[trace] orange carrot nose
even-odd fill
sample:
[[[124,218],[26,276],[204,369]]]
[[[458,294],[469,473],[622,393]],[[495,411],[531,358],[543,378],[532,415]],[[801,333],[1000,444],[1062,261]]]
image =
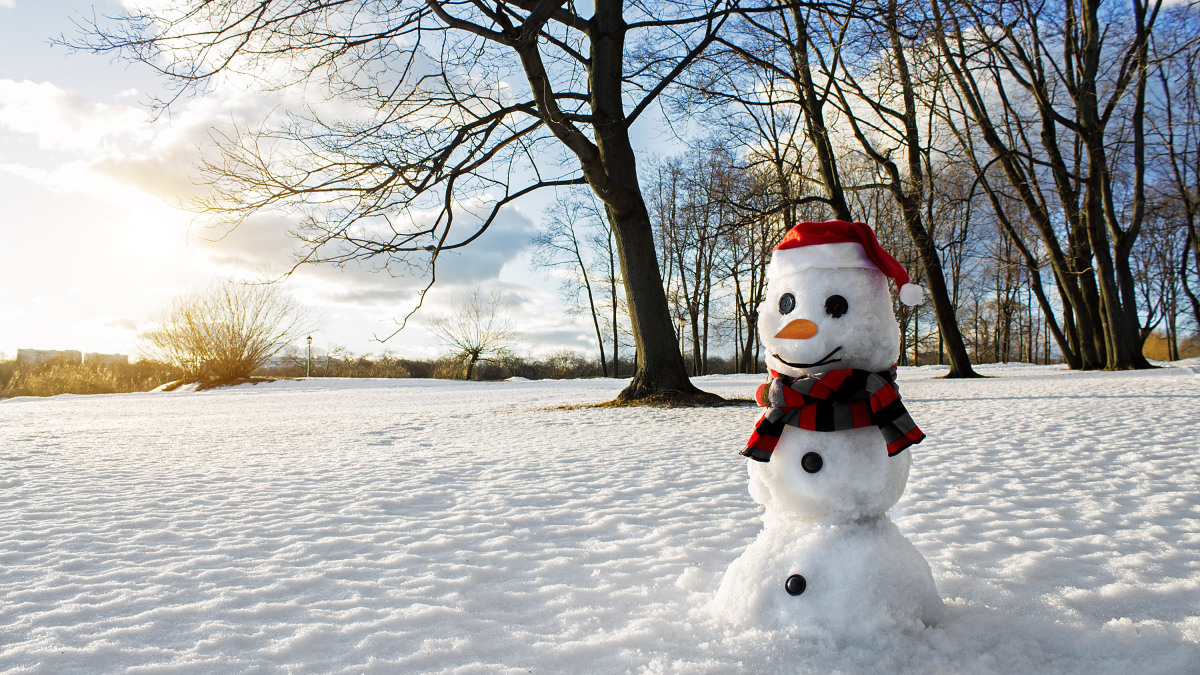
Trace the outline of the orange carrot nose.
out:
[[[790,322],[775,336],[776,338],[793,339],[805,339],[813,337],[817,334],[817,325],[811,321],[804,319],[798,319]]]

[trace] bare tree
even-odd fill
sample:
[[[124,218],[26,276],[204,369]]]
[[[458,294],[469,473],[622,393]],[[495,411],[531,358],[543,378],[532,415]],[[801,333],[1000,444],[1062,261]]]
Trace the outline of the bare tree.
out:
[[[710,52],[703,75],[723,86],[711,86],[703,78],[691,83],[697,98],[734,104],[739,116],[750,121],[746,126],[774,139],[765,138],[757,145],[781,167],[786,163],[796,167],[803,161],[816,170],[791,169],[792,178],[813,184],[822,194],[803,195],[808,190],[788,190],[785,209],[811,201],[822,203],[837,219],[863,218],[851,212],[849,192],[866,189],[885,189],[900,207],[904,225],[919,255],[920,271],[935,309],[939,338],[950,358],[950,378],[975,376],[959,329],[938,246],[937,223],[930,219],[937,198],[934,189],[932,111],[918,99],[918,90],[934,87],[927,72],[911,63],[920,23],[907,0],[851,0],[844,2],[787,5],[762,14],[748,14],[735,26],[740,30],[717,37],[723,51]],[[843,134],[876,168],[867,184],[847,184],[845,172],[839,169],[849,148],[838,150],[829,117],[833,115]],[[804,149],[797,144],[797,120],[803,120]],[[779,153],[779,129],[784,129],[789,147]]]
[[[651,212],[657,229],[661,256],[668,269],[668,286],[676,283],[676,292],[671,295],[678,303],[677,315],[685,319],[691,330],[692,372],[698,375],[706,374],[715,289],[722,279],[717,278],[717,267],[722,231],[732,219],[731,188],[734,170],[732,154],[718,142],[709,140],[698,143],[692,151],[666,160],[659,168],[651,188]]]
[[[1158,326],[1162,325],[1167,351],[1167,360],[1177,360],[1179,356],[1178,319],[1180,312],[1181,293],[1185,287],[1184,278],[1191,273],[1187,261],[1190,256],[1190,241],[1186,234],[1187,222],[1175,209],[1168,210],[1152,208],[1148,212],[1143,234],[1134,250],[1132,258],[1141,314],[1140,336],[1143,343]],[[1177,202],[1171,201],[1169,206],[1178,206]]]
[[[185,85],[204,86],[226,73],[250,79],[271,90],[300,82],[320,91],[337,106],[311,105],[282,119],[219,137],[220,154],[206,163],[204,177],[215,195],[200,208],[235,224],[260,211],[282,208],[302,212],[303,224],[297,232],[308,248],[301,261],[342,263],[371,259],[384,265],[422,265],[432,285],[439,253],[470,245],[481,236],[504,206],[540,188],[587,184],[605,206],[618,250],[637,353],[638,371],[619,399],[655,396],[710,399],[690,383],[677,345],[655,253],[651,224],[640,187],[630,129],[708,46],[732,13],[743,11],[727,0],[658,0],[650,3],[597,0],[589,6],[560,1],[504,0],[428,0],[412,3],[360,0],[354,2],[190,0],[121,16],[112,28],[91,27],[87,48],[119,51]]]
[[[610,337],[612,350],[611,360],[613,377],[621,377],[621,353],[622,337],[631,334],[628,328],[628,304],[623,295],[623,285],[620,275],[619,256],[613,232],[609,222],[603,222],[601,227],[594,231],[589,243],[591,248],[596,254],[593,260],[597,270],[601,284],[601,304],[608,312]],[[633,366],[636,371],[636,351]]]
[[[713,106],[708,116],[730,132],[730,136],[747,149],[752,165],[768,165],[776,172],[779,204],[787,224],[798,222],[795,210],[801,205],[817,202],[824,204],[833,217],[844,220],[852,219],[838,165],[837,152],[827,117],[832,94],[827,81],[823,81],[824,60],[834,53],[814,44],[809,25],[814,15],[847,12],[845,3],[784,3],[762,13],[747,13],[716,40],[720,48],[709,51],[701,66],[688,81],[688,102]],[[811,59],[815,58],[821,67],[815,68]]]
[[[453,356],[465,362],[464,379],[471,380],[476,364],[482,361],[500,359],[509,354],[516,340],[506,309],[506,303],[501,293],[495,288],[486,297],[478,287],[454,304],[454,309],[434,317],[429,321],[429,328],[440,341],[452,350]]]
[[[1182,245],[1179,279],[1182,289],[1190,304],[1194,324],[1200,331],[1200,299],[1191,287],[1190,278],[1200,278],[1200,41],[1196,37],[1200,28],[1200,13],[1192,6],[1165,8],[1169,16],[1164,28],[1156,32],[1152,46],[1156,61],[1160,62],[1158,96],[1153,98],[1149,117],[1156,143],[1155,163],[1169,167],[1155,183],[1161,199],[1175,202],[1181,223]]]
[[[585,254],[588,242],[596,241],[594,237],[584,237],[581,243],[580,232],[585,233],[604,218],[594,200],[586,200],[568,196],[557,199],[547,210],[543,218],[543,231],[532,240],[536,248],[535,264],[547,267],[569,267],[569,275],[562,285],[563,295],[570,301],[576,300],[581,292],[585,295],[596,336],[603,375],[608,378],[609,371],[596,297],[592,283],[594,274],[589,275],[590,262]],[[616,335],[614,326],[614,376],[617,356]]]
[[[789,222],[784,214],[790,210],[795,218],[795,208],[771,213],[778,200],[771,194],[781,175],[761,166],[744,172],[742,181],[735,185],[735,205],[734,222],[720,230],[720,261],[726,275],[733,286],[733,307],[735,318],[735,355],[737,372],[756,373],[761,343],[757,330],[759,308],[765,299],[767,279],[766,272],[774,247],[788,229]]]
[[[147,357],[170,364],[183,372],[185,379],[200,380],[229,381],[247,377],[276,354],[316,327],[308,311],[276,285],[239,283],[229,280],[207,289],[178,297],[158,320],[156,326],[140,336],[143,354]]]
[[[863,154],[877,167],[878,180],[899,206],[905,227],[919,257],[921,277],[934,308],[939,332],[951,362],[948,377],[976,377],[958,323],[937,243],[937,223],[930,220],[932,204],[937,200],[934,174],[933,149],[937,144],[933,110],[922,99],[922,91],[938,91],[941,73],[914,59],[914,53],[921,39],[921,19],[912,2],[896,0],[870,0],[854,4],[850,15],[857,19],[857,29],[847,32],[837,16],[820,18],[824,41],[839,54],[835,62],[824,62],[822,75],[830,84],[838,107]]]
[[[1036,225],[1064,302],[1064,331],[1051,327],[1072,367],[1142,368],[1150,366],[1141,353],[1136,292],[1130,257],[1146,216],[1146,93],[1156,67],[1149,53],[1150,37],[1163,4],[1158,0],[1135,0],[1129,5],[1082,0],[1046,4],[1027,0],[1008,2],[969,2],[938,0],[930,3],[931,36],[947,69],[962,113],[975,129],[958,137],[973,145],[977,136],[986,154],[971,152],[976,169],[995,206],[1001,181],[1025,214],[1000,214],[1001,222],[1028,219]],[[1048,321],[1053,316],[1048,302],[1038,297]],[[1026,262],[1034,273],[1038,263],[1023,249]]]

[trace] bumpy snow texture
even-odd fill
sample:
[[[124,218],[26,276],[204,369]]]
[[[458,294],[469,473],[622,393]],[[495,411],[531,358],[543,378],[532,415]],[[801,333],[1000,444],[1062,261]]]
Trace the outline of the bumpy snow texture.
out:
[[[416,673],[1014,673],[1147,674],[1200,672],[1200,452],[1200,359],[1153,371],[1072,373],[1057,367],[983,366],[990,379],[940,380],[946,367],[900,368],[904,401],[929,438],[914,449],[907,489],[888,514],[929,563],[946,612],[932,628],[846,636],[733,625],[706,612],[725,572],[764,529],[738,451],[762,410],[755,406],[697,409],[561,408],[613,399],[628,380],[474,383],[416,380],[278,382],[223,390],[0,401],[0,673],[165,672]],[[747,396],[763,377],[743,375],[697,378],[698,386],[727,397]],[[823,592],[815,577],[803,595]]]

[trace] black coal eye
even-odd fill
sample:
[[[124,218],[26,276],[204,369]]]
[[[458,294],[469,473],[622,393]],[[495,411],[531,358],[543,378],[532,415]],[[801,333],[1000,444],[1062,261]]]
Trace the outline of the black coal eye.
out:
[[[779,310],[781,314],[787,314],[793,311],[795,307],[795,298],[793,294],[789,293],[784,293],[779,300]]]
[[[825,312],[830,316],[834,318],[838,318],[845,314],[848,310],[848,304],[845,298],[839,295],[833,295],[828,297],[825,303]]]

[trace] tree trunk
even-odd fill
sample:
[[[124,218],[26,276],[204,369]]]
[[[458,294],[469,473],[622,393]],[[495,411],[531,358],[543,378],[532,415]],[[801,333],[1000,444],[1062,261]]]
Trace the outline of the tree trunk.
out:
[[[618,401],[630,401],[658,396],[718,399],[715,395],[701,393],[690,381],[675,336],[656,253],[651,222],[638,181],[636,163],[623,106],[623,72],[626,24],[622,15],[623,8],[621,0],[597,0],[591,26],[592,80],[592,101],[598,166],[583,166],[590,185],[604,204],[616,241],[634,339],[637,366],[631,382],[618,396]]]
[[[614,258],[614,252],[613,235],[610,227],[608,247],[610,276],[609,280],[610,294],[612,305],[612,352],[613,376],[619,378],[620,374],[619,357],[619,331],[618,308],[617,286],[616,282],[617,262]]]
[[[889,181],[889,190],[901,209],[906,229],[920,256],[928,293],[933,302],[938,327],[945,339],[950,359],[948,378],[979,377],[972,368],[950,298],[936,244],[921,220],[921,200],[927,197],[927,179],[922,161],[921,140],[913,85],[899,23],[897,0],[889,0],[884,20],[887,29],[892,61],[896,69],[903,103],[901,116],[904,127],[902,145],[907,165],[907,176],[903,176],[889,154],[881,154],[866,137],[856,120],[850,119],[856,137],[869,156],[886,171]],[[844,101],[842,106],[848,111],[851,107]],[[919,336],[914,335],[914,346],[919,342]]]
[[[630,384],[619,394],[618,400],[626,401],[653,396],[657,394],[692,395],[700,393],[690,382],[683,359],[677,345],[654,248],[651,222],[638,192],[639,209],[621,214],[610,208],[608,212],[614,230],[635,341],[637,369]],[[632,161],[627,164],[632,174]]]
[[[1059,285],[1060,295],[1064,303],[1064,321],[1067,325],[1065,332],[1056,321],[1042,282],[1040,263],[1038,259],[1025,243],[1008,217],[998,196],[986,176],[980,176],[980,183],[993,208],[993,212],[1007,235],[1011,244],[1018,250],[1024,260],[1029,275],[1031,289],[1035,295],[1047,324],[1064,356],[1069,368],[1077,370],[1082,368],[1083,362],[1078,355],[1077,342],[1072,324],[1068,298],[1061,284]]]
[[[587,267],[583,259],[573,228],[571,233],[573,248],[583,280],[589,304],[589,308],[593,321],[595,333],[597,338],[603,376],[608,377],[609,372],[607,363],[598,314],[589,277],[587,273]]]
[[[703,344],[701,357],[702,363],[702,370],[698,371],[700,375],[705,375],[709,374],[709,359],[708,355],[710,323],[711,283],[711,275],[710,273],[707,282],[706,280],[703,307],[703,319],[704,323],[703,332]]]
[[[1184,293],[1188,298],[1192,308],[1194,320],[1199,328],[1200,326],[1200,299],[1191,288],[1188,280],[1191,272],[1188,260],[1191,249],[1196,238],[1196,232],[1191,222],[1194,220],[1194,215],[1189,214],[1189,228],[1183,251],[1180,269],[1180,276]],[[1197,255],[1197,260],[1200,261],[1200,255]]]
[[[691,336],[692,340],[691,349],[691,373],[694,375],[703,375],[701,357],[701,325],[699,308],[690,312],[691,322]]]
[[[956,23],[950,31],[943,23],[942,2],[931,3],[935,20],[933,35],[967,105],[970,118],[974,121],[979,133],[996,158],[1008,182],[1029,215],[1046,246],[1053,274],[1064,303],[1065,336],[1074,349],[1063,351],[1070,364],[1073,353],[1078,354],[1079,366],[1085,369],[1103,367],[1103,344],[1098,338],[1098,293],[1090,272],[1091,254],[1086,236],[1082,236],[1081,216],[1075,206],[1077,195],[1066,163],[1057,151],[1056,124],[1045,82],[1038,70],[1032,70],[1026,78],[1034,93],[1042,123],[1042,145],[1049,154],[1052,170],[1069,231],[1069,252],[1064,252],[1059,244],[1056,225],[1045,203],[1034,189],[1037,179],[1030,176],[1019,160],[1018,154],[1001,137],[989,114],[989,106],[984,92],[970,71],[970,61],[975,58],[963,43],[964,32]],[[959,49],[952,49],[947,36],[955,35]],[[982,177],[984,172],[978,165],[975,172]]]
[[[1134,222],[1126,233],[1117,232],[1110,188],[1112,179],[1104,139],[1105,129],[1098,103],[1099,72],[1101,67],[1101,32],[1108,29],[1098,19],[1100,0],[1084,0],[1080,3],[1078,59],[1078,91],[1075,97],[1081,137],[1087,151],[1087,171],[1083,217],[1094,256],[1103,326],[1107,369],[1124,369],[1150,367],[1141,354],[1136,318],[1131,325],[1130,314],[1136,315],[1136,309],[1126,310],[1125,303],[1133,300],[1127,292],[1132,289],[1132,275],[1128,274],[1128,254],[1140,223]],[[1110,247],[1110,228],[1113,232],[1115,248]],[[1140,215],[1140,205],[1135,204],[1135,215]],[[1134,108],[1136,118],[1140,108]],[[1144,74],[1138,81],[1144,82]]]
[[[977,296],[974,301],[974,319],[973,323],[974,341],[974,355],[976,363],[981,361],[981,348],[979,322],[980,310],[978,299]]]
[[[746,315],[747,331],[742,349],[741,362],[739,365],[739,372],[747,373],[751,373],[755,372],[757,368],[756,355],[754,349],[757,342],[757,309],[751,308]]]
[[[796,25],[797,45],[791,50],[794,61],[793,65],[799,101],[805,117],[805,136],[814,147],[817,157],[817,166],[828,203],[836,219],[847,221],[852,220],[837,166],[836,153],[833,148],[825,122],[823,108],[827,93],[819,93],[812,74],[809,58],[810,41],[808,24],[801,8],[793,4],[791,12]],[[796,223],[788,221],[789,227]]]

